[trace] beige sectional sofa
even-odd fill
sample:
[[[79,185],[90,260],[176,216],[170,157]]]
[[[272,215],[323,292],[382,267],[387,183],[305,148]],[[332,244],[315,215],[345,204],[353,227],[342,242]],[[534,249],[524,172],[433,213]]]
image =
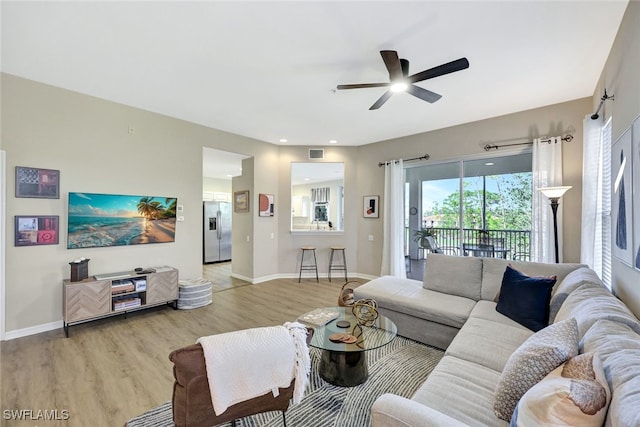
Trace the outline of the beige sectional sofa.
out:
[[[494,412],[495,394],[503,370],[512,354],[535,333],[496,311],[496,298],[500,289],[507,264],[529,276],[556,275],[557,281],[552,292],[549,317],[550,324],[576,318],[580,353],[598,351],[611,393],[605,426],[640,426],[640,322],[625,305],[604,287],[593,270],[578,264],[548,264],[511,261],[489,258],[459,257],[431,254],[427,258],[424,282],[387,276],[375,279],[355,289],[355,298],[372,298],[378,301],[380,312],[397,323],[399,335],[447,350],[444,357],[425,382],[410,399],[388,394],[377,399],[372,408],[372,423],[374,427],[399,426],[508,426],[509,422],[498,418]]]

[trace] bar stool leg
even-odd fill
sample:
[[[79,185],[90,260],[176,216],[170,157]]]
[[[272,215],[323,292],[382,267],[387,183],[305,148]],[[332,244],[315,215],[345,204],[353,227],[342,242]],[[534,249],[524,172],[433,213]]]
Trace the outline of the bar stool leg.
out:
[[[299,273],[299,278],[298,282],[300,283],[301,282],[301,278],[302,270],[303,270],[304,260],[305,251],[303,248],[302,253],[300,268]]]
[[[331,283],[331,271],[333,263],[334,251],[333,247],[332,249],[331,247],[330,252],[329,266],[328,273],[328,278]]]
[[[348,279],[347,277],[348,275],[347,270],[346,259],[345,248],[341,247],[330,247],[330,256],[328,272],[329,281],[331,282],[331,270],[343,270],[345,275],[345,283]],[[336,261],[335,252],[339,251],[342,255],[342,260],[341,264],[334,265],[334,261]]]
[[[301,281],[301,275],[303,270],[314,270],[315,272],[317,282],[319,282],[319,277],[317,267],[317,260],[315,251],[315,247],[304,247],[300,249],[302,250],[302,254],[299,275],[299,284]],[[311,251],[313,256],[313,264],[304,265],[305,255],[307,251]]]
[[[316,279],[317,283],[319,283],[319,278],[318,273],[317,262],[315,249],[313,249],[313,253],[315,269]]]
[[[343,258],[343,262],[345,277],[345,282],[348,281],[347,267],[346,260],[346,256],[344,248],[342,251]]]

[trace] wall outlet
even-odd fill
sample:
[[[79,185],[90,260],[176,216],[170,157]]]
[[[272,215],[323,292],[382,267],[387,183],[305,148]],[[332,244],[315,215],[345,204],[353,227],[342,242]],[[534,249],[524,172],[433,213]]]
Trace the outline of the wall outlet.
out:
[[[370,241],[374,241],[374,236],[372,235],[368,235],[368,240]]]
[[[184,216],[177,216],[177,221],[182,222],[184,221]]]

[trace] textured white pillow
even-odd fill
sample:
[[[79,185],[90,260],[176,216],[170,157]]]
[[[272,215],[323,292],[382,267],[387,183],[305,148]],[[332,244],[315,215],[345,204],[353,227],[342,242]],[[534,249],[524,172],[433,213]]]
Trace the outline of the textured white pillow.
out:
[[[525,393],[552,371],[565,362],[578,354],[578,330],[576,320],[572,318],[550,325],[531,336],[510,356],[499,379],[495,392],[494,412],[498,418],[509,421],[513,414],[518,402]]]
[[[540,382],[527,391],[518,404],[511,421],[511,426],[520,427],[550,425],[558,426],[562,425],[588,427],[603,426],[611,396],[609,388],[599,356],[595,353],[585,353],[571,359],[553,371]]]

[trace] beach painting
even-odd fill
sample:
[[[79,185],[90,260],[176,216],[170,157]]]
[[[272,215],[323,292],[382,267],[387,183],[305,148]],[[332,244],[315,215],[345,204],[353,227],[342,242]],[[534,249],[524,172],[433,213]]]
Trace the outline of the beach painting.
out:
[[[68,206],[68,234],[67,249],[132,245],[154,243],[166,243],[175,241],[176,217],[177,198],[167,197],[120,195],[70,192]]]

